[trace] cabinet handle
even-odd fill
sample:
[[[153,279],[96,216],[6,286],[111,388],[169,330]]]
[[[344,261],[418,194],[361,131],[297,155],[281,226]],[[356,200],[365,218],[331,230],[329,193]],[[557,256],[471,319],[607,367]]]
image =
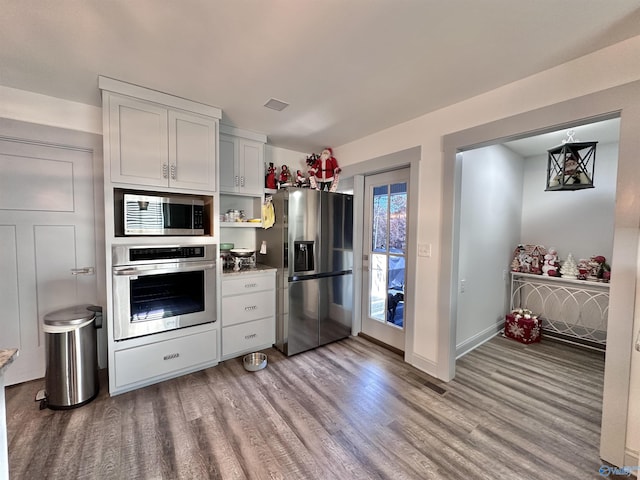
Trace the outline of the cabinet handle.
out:
[[[170,167],[170,169],[171,179],[175,180],[176,179],[177,169],[177,165],[173,164]]]
[[[246,177],[242,176],[240,178],[240,186],[243,187],[244,187],[245,183],[245,178]]]
[[[244,308],[246,312],[247,311],[252,311],[257,309],[257,306],[255,305],[251,306],[247,306]]]
[[[181,355],[178,353],[173,353],[171,354],[165,355],[163,358],[163,360],[169,360],[174,359],[179,357]]]
[[[235,185],[236,187],[239,186],[239,177],[237,176],[235,176]]]
[[[168,178],[168,166],[166,163],[162,165],[162,177],[166,179]]]
[[[246,289],[247,288],[254,288],[258,285],[255,283],[249,283],[244,285]]]
[[[257,334],[256,333],[252,333],[254,334],[245,335],[245,339],[249,340],[250,339],[257,337]]]

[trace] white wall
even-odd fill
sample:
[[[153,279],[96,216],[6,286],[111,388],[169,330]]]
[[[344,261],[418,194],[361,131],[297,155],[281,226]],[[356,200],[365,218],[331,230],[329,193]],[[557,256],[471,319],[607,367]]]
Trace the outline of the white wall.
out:
[[[640,35],[594,53],[478,96],[333,149],[342,167],[363,162],[417,146],[421,147],[421,160],[418,197],[418,224],[412,241],[432,245],[432,257],[417,257],[415,281],[416,297],[421,299],[420,314],[414,317],[413,354],[406,360],[432,374],[445,376],[448,366],[439,361],[438,339],[442,313],[439,302],[439,290],[432,287],[444,270],[451,268],[450,258],[441,259],[441,251],[450,249],[449,245],[441,245],[443,213],[440,209],[443,197],[443,171],[442,136],[523,113],[530,112],[568,100],[640,80]],[[627,447],[637,453],[640,448],[640,425],[628,423]],[[635,353],[632,368],[637,374],[631,381],[631,398],[640,399],[639,355]],[[636,99],[629,99],[629,104],[635,105]],[[634,205],[631,197],[628,204]]]
[[[306,164],[306,160],[307,154],[305,153],[284,149],[267,144],[265,154],[265,162],[267,166],[271,162],[273,162],[279,174],[281,165],[287,165],[291,173],[295,176],[297,170],[301,170],[306,177],[308,168]]]
[[[524,159],[504,146],[496,145],[463,152],[459,245],[459,280],[464,283],[464,292],[461,284],[458,293],[458,304],[456,333],[457,357],[475,347],[498,332],[504,324],[504,316],[509,306],[508,292],[510,264],[513,250],[519,242],[522,205],[523,169]]]
[[[594,188],[575,191],[553,191],[545,192],[547,160],[547,155],[529,157],[525,160],[522,220],[522,235],[520,243],[527,244],[537,244],[555,248],[563,262],[570,252],[576,260],[594,255],[603,255],[610,264],[612,256],[615,210],[618,143],[597,144],[594,178]]]

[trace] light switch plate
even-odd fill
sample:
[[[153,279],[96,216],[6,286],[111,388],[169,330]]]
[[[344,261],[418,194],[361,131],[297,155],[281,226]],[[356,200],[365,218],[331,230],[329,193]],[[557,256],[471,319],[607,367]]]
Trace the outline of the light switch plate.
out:
[[[431,244],[420,244],[419,242],[418,247],[418,256],[423,257],[431,257]]]

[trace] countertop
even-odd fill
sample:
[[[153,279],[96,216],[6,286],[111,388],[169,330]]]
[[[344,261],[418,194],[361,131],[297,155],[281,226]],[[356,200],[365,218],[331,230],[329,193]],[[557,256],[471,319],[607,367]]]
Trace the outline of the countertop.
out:
[[[0,349],[0,375],[2,375],[9,364],[11,364],[18,355],[18,349]]]
[[[232,269],[223,269],[223,276],[229,276],[246,275],[254,273],[258,273],[268,271],[276,271],[277,268],[261,264],[256,264],[256,268],[251,268],[243,269],[239,271],[235,271]]]

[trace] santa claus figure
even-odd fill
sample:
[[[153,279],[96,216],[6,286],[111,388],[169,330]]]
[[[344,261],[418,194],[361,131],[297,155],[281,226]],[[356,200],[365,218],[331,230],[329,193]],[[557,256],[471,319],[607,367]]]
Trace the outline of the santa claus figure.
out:
[[[333,155],[331,148],[325,148],[318,159],[313,163],[309,171],[315,180],[317,190],[322,190],[326,189],[334,192],[337,186],[337,177],[341,170],[336,159]],[[332,185],[335,181],[336,185]]]

